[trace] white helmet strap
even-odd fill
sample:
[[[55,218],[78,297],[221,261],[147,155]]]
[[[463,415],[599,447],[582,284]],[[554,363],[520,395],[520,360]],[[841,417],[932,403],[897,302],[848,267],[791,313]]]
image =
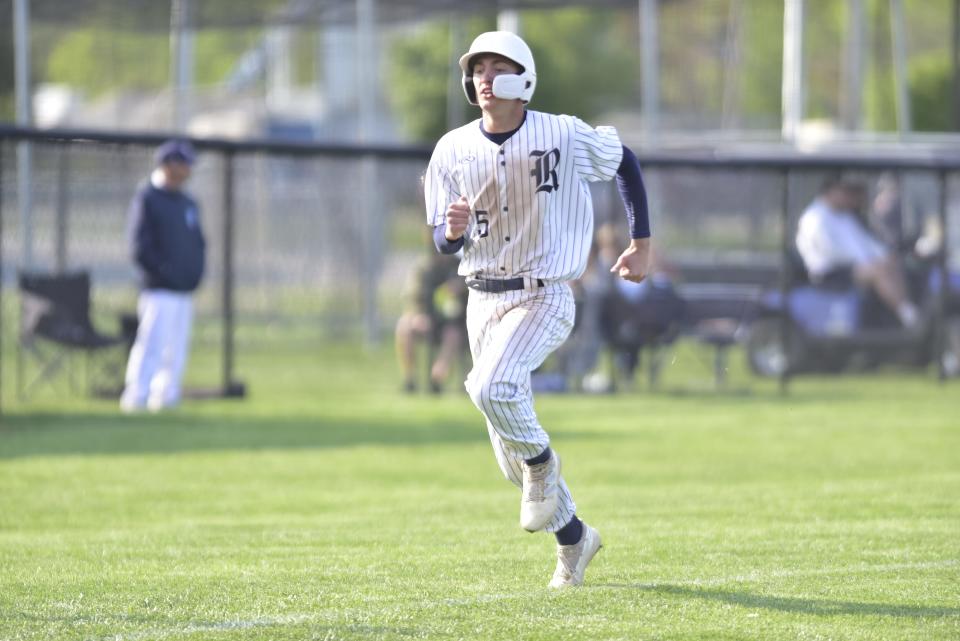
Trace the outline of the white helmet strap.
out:
[[[494,96],[501,99],[521,99],[529,84],[522,76],[514,74],[503,74],[495,77],[492,83],[492,91]]]

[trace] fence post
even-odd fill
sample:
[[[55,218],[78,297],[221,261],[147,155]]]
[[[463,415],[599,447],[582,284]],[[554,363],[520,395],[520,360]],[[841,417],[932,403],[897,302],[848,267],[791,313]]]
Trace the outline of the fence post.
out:
[[[780,287],[781,300],[780,321],[780,335],[781,347],[784,358],[784,366],[779,378],[779,390],[782,396],[787,394],[790,372],[789,354],[790,350],[790,335],[791,327],[789,310],[790,260],[791,238],[789,221],[790,191],[790,167],[785,167],[782,172],[783,185],[782,196],[781,223],[781,254]]]
[[[949,249],[950,245],[947,208],[948,204],[947,192],[949,186],[947,169],[940,169],[939,176],[940,198],[938,215],[941,232],[941,245],[939,253],[939,266],[941,274],[940,283],[940,289],[937,307],[936,330],[934,345],[935,355],[938,366],[938,376],[941,383],[947,382],[947,374],[943,356],[946,345],[946,312],[948,305],[951,284],[949,276]]]
[[[382,218],[380,195],[376,190],[365,188],[360,196],[360,205],[362,209],[362,249],[360,253],[362,264],[360,268],[362,283],[361,305],[364,321],[366,347],[377,347],[380,342],[380,324],[378,302],[378,280],[383,249],[382,236],[382,227],[379,223]],[[376,184],[378,166],[375,156],[367,154],[361,159],[361,184],[368,186]]]
[[[954,131],[960,131],[960,0],[954,0],[953,4],[952,19],[952,41],[951,60],[953,92],[953,125]]]
[[[0,139],[0,416],[2,416],[3,410],[3,365],[4,361],[3,354],[4,330],[3,319],[4,315],[3,294],[4,284],[3,261],[3,240],[4,236],[3,225],[3,159],[4,143]]]
[[[61,146],[58,161],[57,186],[56,227],[56,271],[62,274],[67,268],[67,238],[68,234],[69,182],[69,160],[68,155],[70,148],[70,144],[66,143]]]
[[[223,350],[222,359],[222,395],[229,396],[233,383],[234,343],[233,290],[234,286],[233,271],[234,215],[234,196],[233,192],[234,174],[234,149],[225,150],[223,158],[223,203],[222,256],[223,262],[221,311],[222,315],[222,344]]]

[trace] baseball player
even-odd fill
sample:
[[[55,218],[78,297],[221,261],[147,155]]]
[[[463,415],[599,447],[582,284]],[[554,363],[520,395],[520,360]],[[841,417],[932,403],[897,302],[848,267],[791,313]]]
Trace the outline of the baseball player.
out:
[[[499,31],[480,34],[459,61],[467,100],[481,109],[481,118],[444,135],[435,148],[425,178],[427,220],[440,253],[464,252],[458,271],[470,289],[467,311],[467,326],[473,365],[464,386],[485,419],[496,457],[503,474],[521,489],[520,526],[526,530],[554,532],[558,545],[558,563],[549,587],[560,588],[582,584],[586,568],[602,544],[598,531],[577,518],[575,504],[561,473],[561,463],[534,411],[529,375],[567,338],[574,324],[574,300],[567,281],[578,278],[584,271],[592,237],[593,219],[589,182],[616,179],[626,207],[632,241],[610,270],[625,279],[640,282],[646,275],[650,236],[646,199],[638,162],[611,127],[592,128],[576,117],[541,113],[526,108],[537,86],[533,55],[524,41],[513,33]]]

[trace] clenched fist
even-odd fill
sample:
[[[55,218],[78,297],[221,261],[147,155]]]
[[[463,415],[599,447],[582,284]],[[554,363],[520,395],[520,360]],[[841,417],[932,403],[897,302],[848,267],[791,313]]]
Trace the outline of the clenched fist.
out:
[[[463,236],[469,224],[471,211],[467,200],[465,196],[461,196],[458,200],[450,204],[447,209],[445,215],[446,225],[445,236],[448,241],[454,241]]]

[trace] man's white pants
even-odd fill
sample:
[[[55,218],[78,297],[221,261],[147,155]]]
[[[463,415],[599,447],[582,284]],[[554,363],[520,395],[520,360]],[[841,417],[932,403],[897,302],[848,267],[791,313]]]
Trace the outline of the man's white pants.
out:
[[[520,290],[501,293],[470,291],[467,312],[467,325],[473,364],[465,385],[472,400],[486,418],[489,434],[499,466],[508,480],[522,488],[522,462],[539,454],[550,444],[549,437],[539,423],[533,407],[533,398],[530,386],[531,372],[541,365],[548,355],[564,342],[573,328],[575,308],[572,292],[566,283],[558,282],[533,290]],[[566,525],[575,514],[575,505],[566,484],[561,477],[558,509],[546,527],[545,531],[554,532]]]
[[[187,357],[193,315],[191,294],[165,290],[145,290],[140,293],[138,301],[138,315],[139,321],[136,339],[129,356],[125,380],[125,388],[120,405],[127,409],[149,408],[156,409],[173,406],[179,403],[181,395],[181,383]]]

